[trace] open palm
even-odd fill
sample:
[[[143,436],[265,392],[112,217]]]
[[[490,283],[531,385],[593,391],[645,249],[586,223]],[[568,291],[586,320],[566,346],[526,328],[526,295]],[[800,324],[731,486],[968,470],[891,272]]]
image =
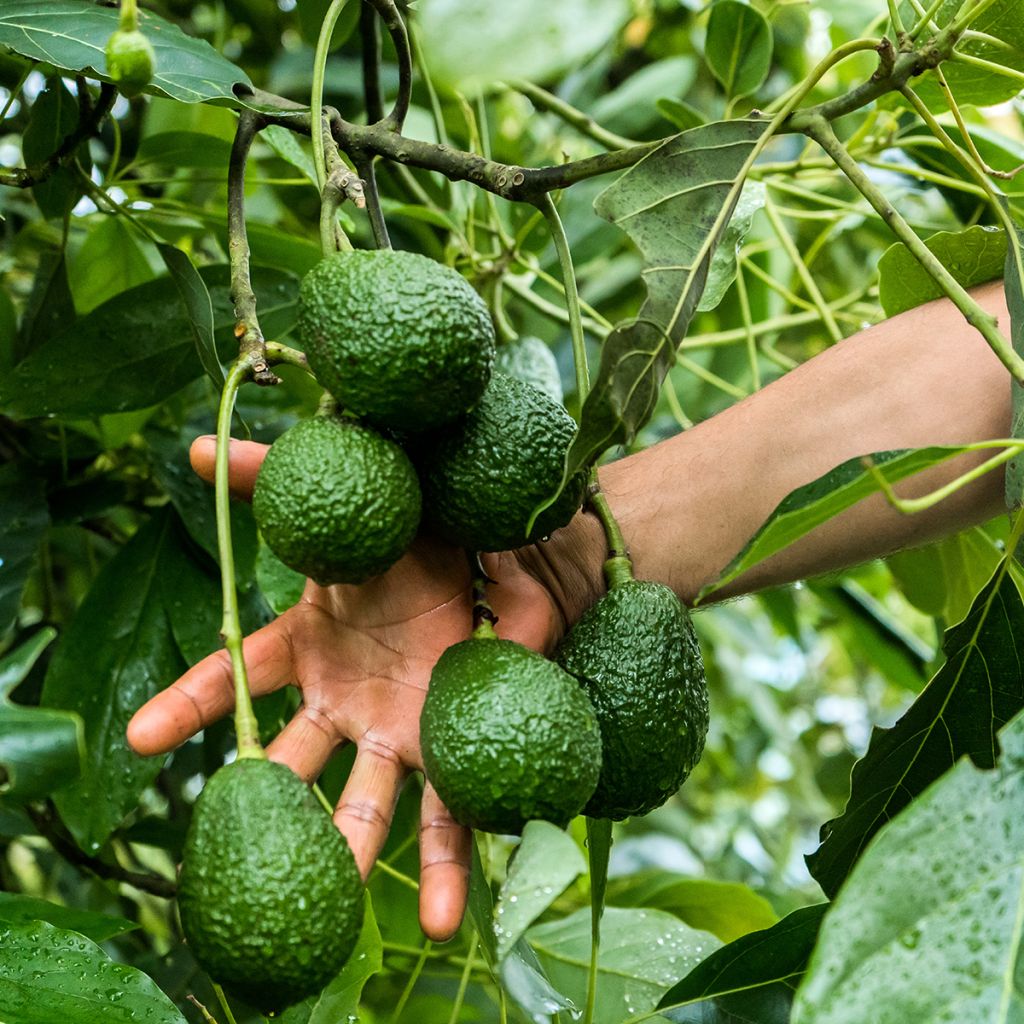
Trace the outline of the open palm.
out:
[[[309,581],[300,602],[245,640],[244,651],[252,693],[258,697],[290,684],[301,690],[302,704],[293,718],[267,748],[269,757],[287,765],[306,781],[314,781],[337,748],[352,741],[358,746],[353,768],[333,818],[350,843],[365,878],[387,838],[400,787],[410,771],[422,769],[419,741],[419,716],[434,663],[447,647],[468,636],[472,620],[469,569],[463,552],[428,538],[419,538],[401,560],[383,575],[364,584],[321,587]],[[128,729],[129,743],[141,754],[165,753],[234,709],[230,660],[222,649],[201,661],[136,713]],[[420,919],[425,934],[441,941],[458,929],[466,902],[470,856],[470,833],[453,820],[428,782],[422,799]],[[564,628],[562,612],[550,592],[513,552],[488,557],[487,570],[500,582],[491,591],[500,634],[538,650],[550,649]],[[251,442],[231,443],[231,489],[239,496],[248,498],[266,447]],[[212,479],[214,448],[212,439],[200,438],[193,447],[192,463],[201,476]]]

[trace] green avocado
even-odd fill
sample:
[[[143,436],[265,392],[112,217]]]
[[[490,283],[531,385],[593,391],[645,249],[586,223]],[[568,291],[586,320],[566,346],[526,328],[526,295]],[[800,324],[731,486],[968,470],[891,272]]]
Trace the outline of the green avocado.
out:
[[[321,584],[359,583],[386,570],[404,553],[418,529],[422,500],[415,470],[402,449],[365,426],[341,417],[318,416],[292,426],[273,443],[260,469],[253,494],[253,512],[265,542],[284,564]]]
[[[538,338],[531,336],[524,336],[502,344],[496,350],[494,369],[533,385],[543,392],[554,401],[561,404],[563,395],[560,372],[554,355],[548,345]]]
[[[183,933],[195,958],[212,979],[263,1013],[274,1012],[322,989],[336,975],[352,951],[360,931],[363,909],[363,887],[351,849],[305,784],[286,766],[265,760],[242,759],[225,766],[212,776],[197,800],[185,843],[178,889],[178,902]]]
[[[109,38],[106,45],[105,54],[107,74],[122,93],[129,98],[139,95],[151,81],[154,73],[155,55],[152,45],[144,34],[137,29],[129,31],[118,29]]]
[[[462,419],[435,434],[414,453],[424,495],[424,517],[427,525],[448,542],[476,551],[497,551],[513,549],[544,537],[566,524],[580,507],[586,483],[586,471],[579,472],[569,482],[559,499],[541,514],[528,535],[525,528],[535,507],[559,487],[566,454],[577,428],[566,410],[532,385],[496,371],[476,407]]]
[[[602,736],[603,761],[599,784],[584,810],[590,817],[617,820],[646,813],[662,804],[677,791],[701,757],[709,722],[708,698],[703,663],[688,612],[670,589],[654,582],[632,580],[616,586],[587,611],[564,638],[555,656],[558,663],[581,682],[595,709]]]
[[[427,257],[406,251],[362,250],[329,256],[309,271],[301,283],[298,312],[298,330],[311,367],[318,380],[344,408],[379,425],[402,431],[427,429],[458,417],[478,400],[490,376],[494,355],[494,332],[487,306],[458,272]]]
[[[541,818],[563,827],[580,812],[597,783],[601,760],[601,741],[592,706],[575,680],[546,658],[510,640],[472,638],[448,648],[435,665],[421,715],[421,747],[426,775],[456,820],[474,828],[502,834],[519,834],[528,821]]]

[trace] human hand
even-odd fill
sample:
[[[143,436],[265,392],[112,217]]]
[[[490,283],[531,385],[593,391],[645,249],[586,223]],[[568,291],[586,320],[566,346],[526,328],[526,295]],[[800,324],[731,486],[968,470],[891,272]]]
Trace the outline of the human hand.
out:
[[[461,550],[421,536],[387,573],[363,584],[322,587],[309,581],[300,602],[244,641],[250,688],[257,698],[292,683],[302,692],[302,706],[266,750],[271,759],[286,764],[308,783],[316,779],[334,751],[350,741],[358,745],[354,765],[334,813],[334,821],[349,842],[365,879],[387,838],[401,784],[412,770],[422,771],[418,722],[432,668],[443,650],[470,634],[472,600],[467,562]],[[581,540],[589,525],[581,521],[578,532],[567,526],[563,540],[510,553],[484,556],[486,572],[499,583],[489,592],[500,635],[538,650],[549,651],[594,595],[586,593],[594,575],[583,567]],[[226,650],[207,656],[137,712],[128,726],[128,742],[139,754],[165,753],[234,709],[233,678]],[[467,899],[472,835],[452,819],[428,781],[424,783],[420,830],[420,924],[426,936],[439,942],[451,937],[459,927]],[[249,500],[267,446],[232,440],[230,455],[230,487],[236,496]],[[191,447],[192,468],[211,483],[214,475],[215,438],[202,436]],[[564,553],[564,571],[559,572],[557,552]]]

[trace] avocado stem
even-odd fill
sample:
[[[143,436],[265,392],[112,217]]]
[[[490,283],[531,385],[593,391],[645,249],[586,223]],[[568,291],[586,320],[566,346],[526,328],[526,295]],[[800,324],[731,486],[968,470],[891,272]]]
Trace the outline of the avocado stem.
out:
[[[470,566],[473,607],[472,611],[473,621],[473,630],[472,635],[474,639],[497,639],[497,634],[493,626],[498,620],[487,598],[486,591],[487,583],[491,581],[483,568],[479,553],[466,550]]]
[[[230,428],[238,389],[253,373],[254,357],[251,353],[239,357],[230,368],[222,391],[217,420],[217,441],[215,471],[216,522],[222,587],[222,616],[221,635],[230,657],[235,691],[235,722],[238,758],[267,758],[259,738],[257,721],[252,706],[243,651],[243,641],[238,605],[230,519],[229,466]]]
[[[634,579],[632,562],[620,527],[600,486],[596,468],[591,468],[587,496],[587,505],[598,517],[604,530],[609,556],[604,565],[604,572],[610,590],[625,583]]]
[[[122,0],[120,11],[119,24],[119,30],[125,32],[130,32],[137,31],[139,27],[139,22],[137,0]]]

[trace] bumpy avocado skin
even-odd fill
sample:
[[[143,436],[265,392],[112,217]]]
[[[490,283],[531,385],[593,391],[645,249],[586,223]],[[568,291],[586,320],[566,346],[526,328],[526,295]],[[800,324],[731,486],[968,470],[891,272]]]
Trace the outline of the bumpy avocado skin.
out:
[[[593,704],[601,728],[603,757],[599,783],[584,812],[590,817],[618,820],[646,813],[659,806],[677,791],[702,755],[709,722],[708,698],[703,664],[689,615],[670,588],[649,581],[629,581],[611,590],[584,614],[563,640],[555,660],[580,681]]]
[[[586,482],[585,470],[573,477],[558,500],[540,515],[528,536],[525,528],[535,506],[556,489],[561,480],[565,456],[577,429],[567,412],[532,385],[496,371],[476,407],[461,420],[436,433],[414,454],[424,493],[424,515],[427,525],[447,541],[476,551],[497,551],[513,549],[542,538],[569,522],[581,505]]]
[[[358,938],[363,914],[363,888],[351,849],[306,786],[287,766],[265,760],[243,759],[223,767],[212,776],[197,801],[185,843],[178,893],[182,929],[193,955],[210,976],[246,1002],[266,1013],[276,1011],[322,989],[346,961]]]
[[[299,290],[298,329],[313,373],[344,408],[375,423],[401,431],[425,429],[449,421],[470,408],[481,395],[491,373],[495,346],[492,321],[484,303],[460,273],[424,256],[404,251],[380,250],[337,254],[323,260],[306,275]]]
[[[535,386],[554,401],[560,404],[564,398],[558,365],[550,348],[539,338],[526,335],[498,346],[495,359],[494,369]]]
[[[435,666],[421,716],[421,745],[426,775],[456,820],[471,827],[500,834],[519,834],[529,820],[542,819],[563,827],[580,812],[596,785],[601,763],[601,743],[594,711],[578,683],[552,662],[512,641],[492,639],[469,639],[446,650]]]
[[[415,470],[403,450],[374,431],[352,421],[335,417],[316,417],[296,424],[279,437],[271,447],[258,474],[253,497],[253,512],[266,543],[285,564],[322,584],[359,583],[386,570],[402,555],[415,535],[420,519],[421,496]]]

